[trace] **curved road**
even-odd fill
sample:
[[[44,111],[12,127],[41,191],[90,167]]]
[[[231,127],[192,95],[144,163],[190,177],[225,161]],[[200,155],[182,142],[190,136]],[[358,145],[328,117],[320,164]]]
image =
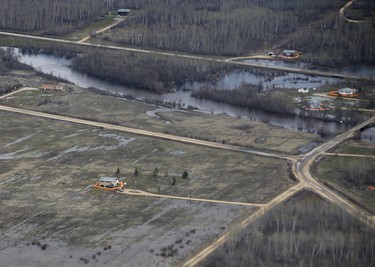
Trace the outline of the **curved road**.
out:
[[[355,20],[349,19],[346,17],[345,16],[345,9],[349,7],[351,5],[352,5],[355,0],[351,0],[340,9],[339,12],[340,17],[346,21],[352,23],[366,23],[370,21],[362,20]]]

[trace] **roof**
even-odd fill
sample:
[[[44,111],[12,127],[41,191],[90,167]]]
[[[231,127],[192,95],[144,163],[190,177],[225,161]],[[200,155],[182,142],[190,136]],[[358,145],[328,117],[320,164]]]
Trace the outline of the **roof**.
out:
[[[339,89],[338,92],[340,94],[353,94],[357,93],[357,90],[355,89],[350,88],[346,87],[346,88]]]
[[[115,181],[119,179],[116,177],[101,177],[99,181],[102,182],[117,182]]]
[[[292,54],[296,53],[296,50],[284,50],[283,53],[288,53]]]
[[[117,12],[129,13],[131,10],[132,9],[118,9]]]

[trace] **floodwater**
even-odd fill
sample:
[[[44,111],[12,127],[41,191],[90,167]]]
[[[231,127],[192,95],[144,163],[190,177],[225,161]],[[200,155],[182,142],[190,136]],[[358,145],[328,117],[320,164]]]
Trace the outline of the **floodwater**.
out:
[[[268,123],[274,125],[306,132],[315,133],[322,132],[334,134],[349,129],[350,125],[304,118],[279,115],[258,110],[251,110],[209,100],[198,99],[191,96],[191,90],[195,90],[205,86],[212,88],[218,88],[231,90],[239,87],[241,84],[246,83],[258,85],[260,83],[265,87],[283,87],[288,88],[309,87],[317,87],[323,84],[332,84],[338,82],[340,79],[303,75],[305,74],[286,73],[279,75],[264,75],[256,74],[245,71],[233,71],[226,74],[216,83],[212,83],[192,81],[184,84],[182,87],[171,93],[157,94],[144,90],[135,89],[107,82],[87,75],[74,70],[70,68],[71,60],[52,55],[40,54],[22,54],[19,49],[15,49],[21,62],[31,66],[44,73],[53,75],[67,80],[83,88],[94,87],[102,91],[121,96],[131,96],[140,101],[156,101],[173,102],[183,107],[191,106],[196,108],[203,112],[208,112],[214,114],[226,114],[230,116]]]
[[[369,128],[368,128],[361,132],[361,140],[366,142],[375,143],[375,127],[371,127]]]

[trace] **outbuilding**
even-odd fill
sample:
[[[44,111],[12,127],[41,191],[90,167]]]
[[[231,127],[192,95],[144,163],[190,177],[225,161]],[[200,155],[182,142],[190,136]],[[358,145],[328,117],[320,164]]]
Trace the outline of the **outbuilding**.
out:
[[[118,9],[117,14],[119,16],[126,16],[130,13],[131,9]]]

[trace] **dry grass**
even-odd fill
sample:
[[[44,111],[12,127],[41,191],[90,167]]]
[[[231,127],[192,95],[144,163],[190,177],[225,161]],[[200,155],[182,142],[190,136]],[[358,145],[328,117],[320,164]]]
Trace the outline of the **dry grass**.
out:
[[[148,116],[145,112],[150,112],[157,109],[158,107],[134,101],[128,101],[114,97],[99,95],[83,90],[76,89],[73,93],[61,92],[48,92],[50,93],[37,92],[21,93],[8,101],[8,104],[18,106],[49,112],[57,112],[63,114],[83,117],[88,119],[93,118],[104,121],[113,122],[132,127],[185,136],[218,142],[223,142],[243,146],[266,150],[277,151],[285,153],[292,153],[300,147],[318,139],[316,135],[276,127],[262,123],[220,115],[212,116],[212,115],[194,111],[173,111],[163,110],[156,113],[159,117]],[[43,99],[45,101],[42,106]]]
[[[228,229],[235,223],[252,213],[255,209],[240,206],[200,203],[150,198],[132,197],[105,191],[92,189],[91,185],[101,176],[112,176],[119,167],[131,186],[137,186],[148,190],[187,196],[191,192],[194,197],[261,202],[268,201],[292,184],[287,175],[285,161],[264,158],[141,137],[128,135],[94,128],[2,112],[0,112],[1,131],[0,152],[1,161],[0,182],[1,199],[0,220],[1,227],[0,256],[4,265],[53,265],[58,263],[65,266],[80,265],[88,260],[90,264],[100,266],[104,264],[121,265],[124,261],[135,266],[174,266]],[[186,168],[189,172],[189,178],[185,180],[179,177]],[[174,187],[168,182],[174,174],[177,178],[177,183]],[[151,175],[156,165],[160,171],[156,178]],[[133,176],[135,165],[141,171],[137,177]]]

